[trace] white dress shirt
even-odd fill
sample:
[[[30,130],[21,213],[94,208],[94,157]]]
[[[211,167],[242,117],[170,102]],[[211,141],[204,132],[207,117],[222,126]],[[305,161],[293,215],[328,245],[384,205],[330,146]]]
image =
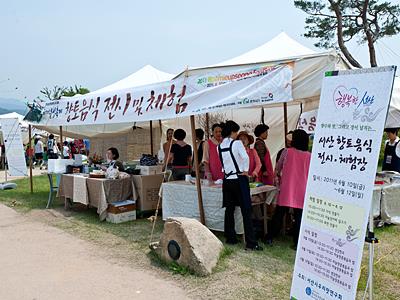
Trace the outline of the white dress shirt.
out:
[[[391,144],[390,140],[386,140],[385,143],[385,148],[388,143],[391,146],[393,146],[400,140],[399,137],[396,137],[395,141],[392,143]],[[396,148],[395,152],[397,157],[400,157],[400,143],[398,143],[396,147]]]
[[[236,161],[240,172],[248,172],[249,168],[249,157],[242,143],[239,139],[233,142],[232,148],[232,152],[234,157]],[[222,163],[223,169],[226,174],[233,172],[233,174],[227,177],[227,179],[237,179],[236,170],[233,160],[229,151],[223,151],[222,154]],[[232,138],[225,138],[220,145],[221,149],[229,149],[230,145],[233,140]],[[219,146],[217,149],[219,150]]]

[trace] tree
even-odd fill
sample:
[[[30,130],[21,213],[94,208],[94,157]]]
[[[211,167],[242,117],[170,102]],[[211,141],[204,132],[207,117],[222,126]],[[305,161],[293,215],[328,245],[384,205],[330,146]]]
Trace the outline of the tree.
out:
[[[72,86],[70,87],[65,89],[63,93],[63,96],[67,97],[71,97],[76,95],[78,94],[82,95],[86,94],[90,92],[89,89],[79,86],[79,88],[76,84],[73,88]]]
[[[65,87],[60,87],[56,85],[52,88],[45,87],[41,90],[40,91],[41,94],[44,95],[45,99],[44,99],[45,101],[49,100],[51,101],[55,100],[59,100],[63,95],[66,89]],[[41,100],[44,100],[39,97],[37,97]]]
[[[57,85],[52,88],[50,88],[46,87],[39,91],[44,96],[45,100],[45,101],[50,100],[50,101],[57,100],[61,99],[61,97],[71,97],[77,94],[82,94],[80,95],[86,94],[90,92],[89,89],[79,86],[79,88],[76,84],[73,88],[72,86],[68,87],[58,86]],[[39,97],[38,98],[43,101],[44,100]]]
[[[390,2],[384,2],[377,0],[322,0],[318,1],[301,0],[294,1],[294,5],[305,12],[309,15],[305,21],[305,27],[306,33],[303,35],[308,38],[316,38],[320,40],[314,46],[322,48],[338,47],[349,62],[355,67],[362,68],[361,64],[354,58],[346,46],[346,43],[355,38],[359,44],[367,43],[369,52],[370,66],[374,67],[378,65],[376,59],[375,44],[378,39],[385,37],[394,36],[400,32],[400,24],[399,20],[400,12],[400,5],[391,4]]]

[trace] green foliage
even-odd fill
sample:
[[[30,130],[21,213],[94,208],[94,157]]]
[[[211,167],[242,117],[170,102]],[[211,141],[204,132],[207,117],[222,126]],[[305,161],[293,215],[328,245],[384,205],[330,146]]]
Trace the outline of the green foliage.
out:
[[[76,84],[73,88],[72,86],[70,87],[65,89],[63,93],[63,96],[67,97],[71,97],[76,95],[77,94],[83,95],[88,93],[90,92],[89,89],[79,86],[79,88]]]
[[[394,36],[400,32],[400,5],[378,0],[325,0],[321,1],[303,0],[298,0],[294,1],[294,6],[309,14],[305,21],[305,37],[318,39],[314,46],[322,48],[340,48],[345,56],[354,65],[358,63],[347,50],[344,44],[355,38],[360,45],[368,41],[371,60],[371,66],[375,60],[373,45],[378,39],[385,37]]]
[[[40,92],[45,99],[44,100],[51,100],[49,101],[58,100],[62,98],[60,97],[70,97],[74,96],[78,94],[84,95],[90,92],[90,90],[84,87],[75,85],[74,87],[70,86],[71,87],[57,86],[57,85],[52,88],[44,87]],[[37,97],[41,100],[43,100],[39,97]]]

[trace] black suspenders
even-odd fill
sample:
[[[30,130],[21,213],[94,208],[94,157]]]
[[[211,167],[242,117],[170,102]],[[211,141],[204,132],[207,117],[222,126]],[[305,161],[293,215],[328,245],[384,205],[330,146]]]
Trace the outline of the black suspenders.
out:
[[[240,171],[236,160],[233,154],[232,147],[235,140],[232,140],[230,144],[229,148],[224,148],[223,150],[219,144],[218,148],[219,152],[219,156],[224,172],[225,179],[232,175],[237,175],[241,174],[241,171]],[[226,173],[222,156],[222,152],[229,152],[235,168],[236,170],[236,172],[234,172]]]

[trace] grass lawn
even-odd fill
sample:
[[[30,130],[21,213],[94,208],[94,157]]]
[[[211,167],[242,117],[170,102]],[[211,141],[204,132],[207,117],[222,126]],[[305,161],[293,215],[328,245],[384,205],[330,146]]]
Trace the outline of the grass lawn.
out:
[[[64,211],[63,204],[56,200],[52,210],[45,210],[48,194],[48,181],[46,176],[34,177],[34,193],[30,194],[29,190],[28,179],[17,180],[18,187],[16,190],[0,191],[0,202],[12,207],[28,216],[57,227],[109,250],[110,255],[133,266],[157,272],[158,277],[173,280],[183,287],[191,297],[205,299],[288,299],[295,256],[295,252],[290,249],[291,241],[290,237],[285,237],[276,241],[273,247],[265,247],[264,251],[260,253],[244,251],[241,246],[226,246],[223,257],[219,263],[214,274],[206,278],[193,276],[186,270],[175,265],[166,265],[159,261],[149,250],[148,246],[151,228],[151,223],[145,219],[119,224],[100,222],[95,210],[85,210],[68,212]],[[380,242],[375,249],[375,299],[400,299],[400,226],[391,226],[376,230]],[[368,249],[366,245],[359,287],[358,299],[362,299],[364,289],[367,278],[367,269]],[[157,222],[154,240],[158,240],[163,225],[161,220]],[[222,239],[221,234],[216,235]]]

